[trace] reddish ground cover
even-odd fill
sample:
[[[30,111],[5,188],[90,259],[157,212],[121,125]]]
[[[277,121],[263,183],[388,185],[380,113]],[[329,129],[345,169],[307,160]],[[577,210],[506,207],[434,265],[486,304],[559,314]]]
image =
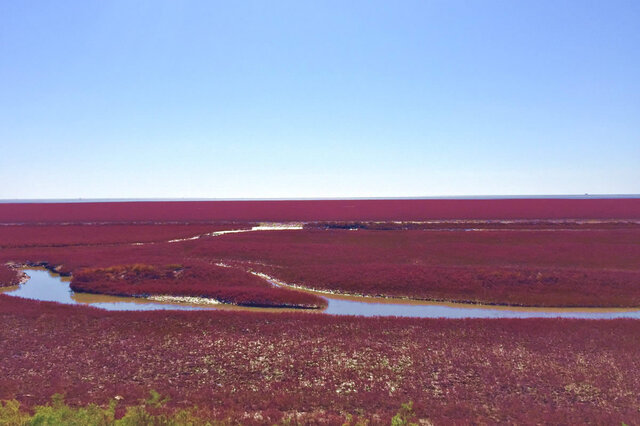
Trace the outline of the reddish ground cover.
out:
[[[449,231],[462,230],[466,231],[487,230],[539,230],[543,229],[547,231],[560,230],[581,230],[596,229],[600,230],[637,228],[640,224],[640,220],[628,219],[610,219],[576,220],[572,219],[552,220],[548,219],[526,220],[484,220],[471,219],[467,220],[444,220],[422,221],[327,221],[310,222],[305,224],[305,229],[340,230],[384,230],[388,231],[395,230],[436,230]]]
[[[139,296],[162,295],[202,297],[243,306],[270,307],[295,307],[318,308],[326,306],[324,299],[310,294],[274,287],[264,280],[238,268],[222,267],[201,261],[188,260],[189,263],[157,266],[144,264],[123,265],[100,268],[80,269],[73,274],[71,289],[77,292],[104,294],[119,296]]]
[[[20,280],[19,281],[18,271],[3,264],[0,264],[0,287],[8,287],[18,285]]]
[[[208,239],[185,243],[186,250],[193,256],[239,263],[270,274],[284,281],[318,289],[360,294],[534,306],[640,306],[640,228],[630,224],[626,229],[548,230],[542,226],[536,231],[513,230],[467,232],[459,231],[379,231],[313,230],[242,234],[227,238]]]
[[[98,203],[0,203],[0,223],[116,222],[162,222],[171,221],[194,222],[237,221],[334,221],[468,219],[640,219],[640,198],[620,199],[482,199],[465,200],[457,199],[402,199],[380,200],[315,200],[261,201],[205,201],[183,202],[120,202]]]
[[[230,224],[188,225],[184,224],[126,225],[35,225],[10,225],[0,226],[0,248],[89,245],[159,242],[192,237],[216,231],[232,229],[243,229],[251,226],[244,224]]]
[[[640,373],[637,343],[640,336],[640,322],[633,320],[423,320],[387,318],[372,319],[318,315],[221,312],[111,312],[23,300],[0,294],[0,400],[15,398],[29,407],[46,402],[56,392],[64,393],[71,404],[106,403],[118,394],[125,405],[136,405],[153,389],[170,396],[169,409],[196,406],[213,417],[244,423],[274,423],[288,418],[301,423],[341,423],[349,415],[385,424],[404,402],[413,401],[417,416],[437,423],[563,423],[631,424],[638,421]],[[562,218],[639,219],[639,200],[371,200],[326,202],[134,203],[22,206],[0,205],[0,222],[195,221],[212,225],[132,225],[0,226],[0,284],[18,278],[5,262],[44,263],[74,275],[72,284],[78,290],[123,295],[166,294],[214,297],[234,303],[269,306],[317,304],[320,298],[273,287],[246,272],[249,268],[312,287],[358,293],[532,305],[640,306],[640,230],[634,221],[571,223],[551,221],[492,223],[399,224],[362,224],[367,220]],[[213,220],[241,220],[348,220],[352,223],[320,223],[302,231],[252,232],[173,243],[160,242],[230,227]],[[502,230],[460,231],[469,227],[498,228]],[[136,247],[130,242],[153,241]],[[219,261],[233,268],[215,266]]]
[[[183,243],[157,243],[138,246],[128,244],[120,245],[83,245],[31,247],[17,247],[0,250],[0,264],[11,262],[21,264],[46,266],[65,275],[74,275],[71,288],[77,291],[122,296],[168,295],[180,296],[207,297],[229,303],[247,306],[280,307],[326,307],[324,299],[316,296],[273,286],[264,280],[237,268],[223,268],[215,265],[215,259],[198,259],[184,254]],[[112,269],[131,272],[131,266],[137,264],[151,268],[154,273],[136,275],[131,273],[124,273],[116,277],[101,272]],[[173,265],[172,274],[165,273],[169,265]]]
[[[606,223],[602,229],[593,224],[587,229],[561,230],[538,223],[536,230],[446,231],[424,230],[349,230],[316,228],[294,231],[268,231],[210,237],[178,243],[160,243],[140,246],[120,245],[35,246],[7,248],[0,251],[0,262],[41,263],[57,266],[60,272],[69,274],[84,268],[105,268],[138,263],[157,266],[192,263],[207,264],[222,262],[267,273],[284,281],[318,289],[360,294],[534,306],[640,306],[640,226],[620,223],[613,229]],[[218,274],[170,280],[156,279],[135,285],[123,281],[75,283],[78,290],[124,295],[153,294],[160,291],[175,295],[214,296],[244,304],[268,305],[267,297],[273,297],[272,304],[297,303],[301,300],[295,293],[269,287],[265,282],[236,270],[234,278]],[[135,226],[128,226],[129,235],[136,235]],[[38,239],[27,234],[28,242]],[[107,236],[109,227],[105,225],[103,233]],[[248,289],[256,292],[249,298]],[[242,290],[234,283],[243,283]],[[14,245],[22,244],[16,237]],[[314,304],[322,303],[318,297]]]
[[[637,343],[640,338],[640,322],[633,320],[592,321],[574,320],[454,320],[373,319],[293,314],[256,314],[220,312],[180,313],[111,313],[92,309],[21,300],[0,295],[0,399],[16,398],[28,406],[46,402],[54,392],[64,393],[69,404],[106,403],[118,394],[126,405],[135,405],[153,389],[171,397],[169,407],[201,406],[217,417],[272,424],[284,414],[298,413],[300,423],[312,423],[353,414],[386,424],[402,403],[412,400],[416,414],[437,424],[470,423],[634,424],[639,418],[640,361]]]
[[[161,267],[171,264],[199,264],[216,269],[212,264],[222,262],[271,274],[279,279],[317,289],[369,295],[535,306],[640,306],[640,225],[636,219],[612,220],[617,217],[640,217],[636,199],[590,200],[375,200],[236,202],[28,204],[20,205],[0,204],[0,218],[37,222],[43,220],[57,221],[138,220],[145,219],[147,224],[76,225],[0,225],[0,262],[45,263],[68,275],[83,268],[105,268],[139,264]],[[206,295],[245,304],[274,305],[312,302],[313,297],[273,288],[249,274],[238,270],[169,278],[161,277],[133,283],[123,279],[74,281],[75,290],[123,295],[164,294],[191,296]],[[161,242],[190,237],[223,229],[234,229],[251,226],[237,222],[238,217],[292,219],[350,217],[352,210],[363,217],[419,219],[449,215],[447,221],[434,223],[355,222],[317,222],[302,231],[275,231],[232,234],[170,244]],[[148,224],[152,220],[210,221],[214,219],[235,219],[234,223],[186,224]],[[501,221],[455,221],[459,217],[496,217],[509,219]],[[604,219],[567,220],[561,217],[605,217]],[[513,221],[510,217],[540,217],[544,219]],[[155,242],[147,245],[133,246],[133,242]],[[546,218],[553,210],[555,219]],[[322,303],[318,297],[312,304]],[[470,228],[484,231],[464,231]]]

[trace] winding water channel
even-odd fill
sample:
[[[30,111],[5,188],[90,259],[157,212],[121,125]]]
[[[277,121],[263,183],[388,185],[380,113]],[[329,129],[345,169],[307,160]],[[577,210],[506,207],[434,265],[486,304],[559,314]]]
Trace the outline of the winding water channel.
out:
[[[70,278],[65,278],[44,269],[24,269],[30,278],[19,286],[7,289],[3,294],[35,300],[56,302],[65,304],[86,305],[111,311],[182,310],[211,310],[216,309],[273,312],[292,311],[335,315],[388,316],[423,318],[551,318],[559,317],[566,318],[597,319],[634,318],[640,319],[640,309],[628,308],[537,308],[409,301],[397,299],[385,299],[366,297],[354,297],[316,293],[327,300],[329,306],[322,311],[293,309],[267,308],[251,308],[222,304],[194,305],[178,303],[161,303],[140,298],[107,296],[73,292],[69,286]]]

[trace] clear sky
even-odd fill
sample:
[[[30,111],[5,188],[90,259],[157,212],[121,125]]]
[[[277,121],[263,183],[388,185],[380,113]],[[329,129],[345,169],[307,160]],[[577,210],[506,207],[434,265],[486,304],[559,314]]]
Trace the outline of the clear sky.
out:
[[[520,194],[640,193],[640,1],[512,1],[368,1],[71,1],[4,1],[0,3],[0,198],[210,197],[215,198],[361,197]]]

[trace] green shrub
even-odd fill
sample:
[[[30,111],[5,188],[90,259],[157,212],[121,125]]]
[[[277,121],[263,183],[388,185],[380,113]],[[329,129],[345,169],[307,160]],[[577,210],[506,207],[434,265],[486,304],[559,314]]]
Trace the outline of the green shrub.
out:
[[[413,422],[416,417],[413,411],[413,402],[412,401],[401,405],[401,407],[395,416],[391,419],[391,426],[417,426],[417,423]]]
[[[37,406],[34,411],[34,415],[28,421],[28,425],[71,425],[104,426],[113,424],[115,419],[114,417],[116,402],[112,401],[108,408],[104,409],[94,404],[90,404],[85,407],[70,407],[65,404],[63,395],[58,394],[53,395],[51,404],[43,406]]]
[[[28,414],[20,411],[20,403],[14,399],[15,400],[0,401],[0,424],[4,425],[13,426],[17,426],[27,424],[27,422],[30,417]]]
[[[17,400],[0,401],[0,425],[15,426],[57,425],[84,426],[136,426],[140,425],[159,426],[199,426],[224,424],[224,422],[210,422],[197,416],[193,410],[179,410],[170,414],[155,414],[151,412],[163,407],[169,399],[152,390],[148,399],[141,405],[128,407],[122,419],[115,419],[115,411],[118,401],[113,399],[106,409],[94,404],[83,407],[71,407],[65,403],[63,395],[55,394],[49,404],[34,407],[32,415],[20,409],[20,404]]]

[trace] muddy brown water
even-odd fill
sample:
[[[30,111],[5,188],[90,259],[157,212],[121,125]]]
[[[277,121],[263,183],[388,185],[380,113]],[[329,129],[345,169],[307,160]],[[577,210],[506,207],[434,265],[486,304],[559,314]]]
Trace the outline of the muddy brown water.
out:
[[[630,318],[640,319],[640,308],[539,308],[428,302],[366,297],[354,297],[320,293],[316,293],[327,300],[329,306],[322,311],[293,309],[269,308],[249,308],[226,304],[204,305],[177,303],[168,303],[152,301],[143,298],[107,296],[73,292],[69,286],[69,279],[43,269],[24,269],[29,276],[29,280],[19,286],[4,289],[3,293],[12,296],[42,301],[48,301],[76,305],[86,305],[112,311],[187,310],[234,310],[272,312],[312,312],[332,315],[385,316],[424,318],[557,318],[603,319]]]

